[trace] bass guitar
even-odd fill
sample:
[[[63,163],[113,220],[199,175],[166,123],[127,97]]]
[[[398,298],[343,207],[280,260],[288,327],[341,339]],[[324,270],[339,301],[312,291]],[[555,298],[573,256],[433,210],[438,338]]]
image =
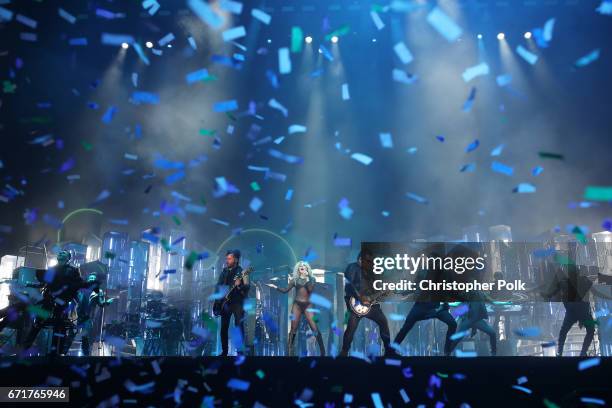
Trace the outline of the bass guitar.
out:
[[[237,286],[232,286],[230,290],[226,293],[224,297],[219,299],[215,300],[213,304],[213,315],[216,317],[220,316],[222,311],[225,306],[230,300],[233,293]],[[249,275],[253,271],[253,267],[249,266],[240,273],[235,279],[242,279]]]

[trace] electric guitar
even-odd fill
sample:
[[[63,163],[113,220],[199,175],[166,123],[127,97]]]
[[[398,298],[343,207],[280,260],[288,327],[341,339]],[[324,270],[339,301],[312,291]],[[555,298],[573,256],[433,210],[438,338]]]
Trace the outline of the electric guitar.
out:
[[[349,301],[349,305],[352,312],[358,316],[362,317],[368,314],[373,306],[381,302],[385,296],[388,296],[393,291],[388,290],[376,294],[372,297],[369,303],[367,304],[362,303],[361,300],[355,297],[350,297]]]
[[[226,294],[223,298],[215,300],[213,304],[213,315],[216,317],[220,316],[222,311],[225,306],[230,300],[233,293],[237,286],[232,286],[230,290]],[[253,267],[249,266],[240,273],[235,279],[242,279],[249,275],[253,271]]]

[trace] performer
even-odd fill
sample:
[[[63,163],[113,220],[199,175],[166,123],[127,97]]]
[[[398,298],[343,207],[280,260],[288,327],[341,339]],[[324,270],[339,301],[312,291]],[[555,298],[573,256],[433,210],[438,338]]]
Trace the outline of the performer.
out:
[[[589,348],[594,337],[595,326],[593,317],[590,308],[590,303],[584,300],[593,283],[587,278],[580,275],[575,264],[567,265],[567,275],[563,277],[563,270],[559,269],[558,273],[555,276],[549,290],[542,293],[543,298],[549,299],[560,293],[566,312],[559,334],[557,356],[562,356],[564,345],[568,332],[575,323],[578,323],[580,328],[586,328],[586,335],[584,339],[580,355],[586,356]]]
[[[90,356],[91,340],[93,333],[93,323],[96,310],[96,306],[103,307],[111,304],[114,300],[113,298],[106,300],[104,292],[100,289],[83,289],[78,292],[77,301],[78,326],[81,330],[81,350],[83,356]],[[87,279],[88,284],[97,282],[97,277],[95,273],[91,273]]]
[[[394,339],[394,343],[399,345],[418,321],[433,319],[437,319],[443,322],[447,326],[446,337],[444,347],[444,354],[447,356],[451,354],[452,348],[452,342],[451,338],[457,328],[457,323],[449,311],[448,303],[442,302],[419,300],[413,306],[407,316],[404,323]],[[417,296],[423,299],[430,299],[429,295],[417,290]],[[422,270],[418,272],[421,279],[425,279],[428,271]],[[434,252],[432,255],[436,255]]]
[[[244,319],[245,319],[244,306],[244,301],[248,294],[250,287],[248,275],[241,279],[239,278],[243,268],[239,267],[240,251],[236,249],[227,251],[226,256],[226,264],[220,275],[217,285],[218,287],[223,286],[229,287],[232,291],[229,299],[221,311],[221,335],[222,351],[221,356],[228,356],[228,346],[229,326],[231,317],[234,316],[234,324],[239,327],[243,338],[245,338]],[[237,352],[242,355],[242,349]]]
[[[30,332],[25,340],[24,345],[26,349],[31,347],[42,328],[49,323],[53,323],[53,333],[54,345],[52,345],[51,354],[63,353],[67,352],[65,337],[65,328],[69,322],[68,315],[70,311],[68,306],[75,298],[79,289],[85,288],[98,287],[98,282],[85,282],[81,277],[78,269],[69,264],[71,257],[69,251],[61,250],[57,256],[57,265],[45,272],[43,283],[29,283],[28,286],[35,287],[41,287],[43,290],[43,298],[39,304],[40,307],[49,314],[49,318],[37,317]],[[59,343],[55,345],[55,339],[59,339]]]
[[[294,266],[292,278],[286,288],[280,288],[276,285],[272,284],[268,284],[268,286],[283,293],[287,293],[293,288],[295,288],[295,295],[291,311],[292,315],[291,327],[288,340],[288,356],[294,356],[294,343],[301,317],[305,317],[311,329],[315,335],[320,351],[321,356],[325,356],[325,349],[322,336],[313,317],[313,313],[307,310],[311,307],[310,296],[314,289],[315,280],[310,266],[308,262],[300,261]]]
[[[361,317],[352,312],[349,305],[349,301],[351,297],[356,297],[364,304],[370,304],[370,300],[371,296],[374,292],[372,282],[374,278],[373,272],[373,254],[368,250],[363,250],[358,255],[357,262],[349,264],[346,269],[344,274],[345,278],[345,301],[349,315],[348,323],[343,338],[342,349],[339,356],[347,356],[355,333],[361,320]],[[387,320],[382,311],[380,304],[374,304],[371,308],[367,315],[363,316],[375,322],[379,328],[379,333],[385,349],[385,356],[394,356],[398,354],[390,347],[390,332]]]
[[[485,333],[489,336],[491,355],[496,356],[496,333],[495,331],[488,322],[488,313],[486,308],[485,301],[493,302],[494,301],[483,292],[479,291],[470,292],[470,297],[467,303],[468,309],[466,313],[459,318],[458,331],[460,333],[471,330],[471,336],[475,335],[477,329]],[[461,339],[456,339],[451,347],[451,351],[457,346]]]

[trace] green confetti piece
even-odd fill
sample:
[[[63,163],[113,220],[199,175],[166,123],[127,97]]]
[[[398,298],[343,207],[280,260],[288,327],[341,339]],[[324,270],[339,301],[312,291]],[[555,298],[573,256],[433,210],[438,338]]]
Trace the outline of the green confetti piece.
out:
[[[217,130],[201,129],[200,128],[199,134],[203,136],[211,136],[215,135],[216,131]]]
[[[585,190],[584,196],[585,200],[592,201],[612,201],[612,187],[591,186],[587,186]]]
[[[194,251],[191,251],[189,255],[185,261],[184,267],[189,270],[191,270],[193,267],[198,258],[198,254]]]
[[[294,53],[298,53],[302,51],[303,37],[303,33],[300,27],[294,26],[291,31],[291,52]]]
[[[215,319],[214,319],[209,315],[205,313],[203,314],[202,315],[202,319],[203,323],[206,327],[209,332],[216,333],[218,325]]]
[[[172,218],[174,222],[178,227],[179,225],[180,227],[181,223],[180,219],[176,216],[172,216]]]
[[[3,92],[6,94],[14,94],[17,87],[17,85],[9,81],[5,81],[7,80],[3,81]]]
[[[93,145],[90,143],[85,141],[81,141],[81,144],[86,151],[91,151],[93,149]]]
[[[574,263],[568,256],[564,256],[559,254],[556,254],[555,257],[555,261],[560,264],[563,265],[573,265]]]
[[[46,319],[50,317],[50,312],[46,310],[39,306],[34,305],[30,305],[27,309],[31,314],[34,314],[39,317],[43,319]]]
[[[543,404],[548,408],[561,408],[558,405],[549,400],[545,398],[544,400],[543,398]]]
[[[261,189],[258,183],[254,181],[250,185],[254,192],[255,191],[260,191]]]
[[[202,198],[201,196],[200,201],[204,206],[206,206],[206,199],[203,197]]]
[[[168,252],[172,249],[171,248],[169,241],[166,238],[162,238],[160,241],[161,244],[165,251]]]
[[[104,258],[107,259],[111,259],[111,260],[115,258],[116,256],[116,254],[110,251],[106,251],[104,254]]]
[[[202,80],[203,82],[207,82],[216,81],[218,79],[217,77],[213,75],[209,75],[209,76],[203,78]]]
[[[584,234],[580,228],[576,226],[572,231],[572,232],[576,237],[576,238],[580,243],[585,244],[587,243],[587,240]]]
[[[350,30],[350,26],[346,24],[333,31],[325,36],[325,40],[327,41],[331,40],[332,37],[336,36],[338,37],[343,36],[349,34]]]
[[[592,327],[596,326],[600,324],[598,320],[587,320],[583,323],[585,327]]]
[[[538,153],[540,158],[545,158],[552,159],[563,160],[564,158],[564,156],[560,154],[547,152],[540,152]]]
[[[47,124],[53,122],[52,118],[48,116],[39,116],[37,117],[25,118],[21,118],[19,119],[20,123],[24,123],[43,124]]]
[[[343,386],[341,385],[336,385],[330,389],[331,392],[336,393],[342,393],[343,391]]]
[[[373,4],[371,8],[371,11],[376,12],[384,12],[384,6],[377,4]]]
[[[264,379],[265,375],[265,373],[261,370],[257,370],[256,373],[257,377],[261,379]]]
[[[230,119],[234,121],[236,121],[237,120],[235,116],[234,116],[228,112],[226,112],[226,116]]]
[[[448,378],[449,375],[444,373],[436,372],[436,375],[442,378]]]

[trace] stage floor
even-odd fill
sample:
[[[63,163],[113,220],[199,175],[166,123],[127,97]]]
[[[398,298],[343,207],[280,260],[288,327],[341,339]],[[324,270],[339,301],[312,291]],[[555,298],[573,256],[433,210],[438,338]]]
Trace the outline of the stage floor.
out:
[[[93,407],[127,406],[246,407],[313,407],[336,408],[348,406],[387,407],[415,406],[422,404],[428,407],[476,407],[523,406],[554,407],[596,406],[601,402],[609,406],[612,402],[612,360],[608,358],[587,361],[588,368],[580,367],[585,358],[499,357],[460,358],[432,357],[409,357],[388,360],[381,358],[370,362],[355,358],[307,358],[269,357],[225,358],[149,357],[130,358],[94,357],[90,358],[64,357],[53,359],[40,357],[24,359],[5,357],[0,360],[0,387],[49,385],[70,387],[70,406]]]

